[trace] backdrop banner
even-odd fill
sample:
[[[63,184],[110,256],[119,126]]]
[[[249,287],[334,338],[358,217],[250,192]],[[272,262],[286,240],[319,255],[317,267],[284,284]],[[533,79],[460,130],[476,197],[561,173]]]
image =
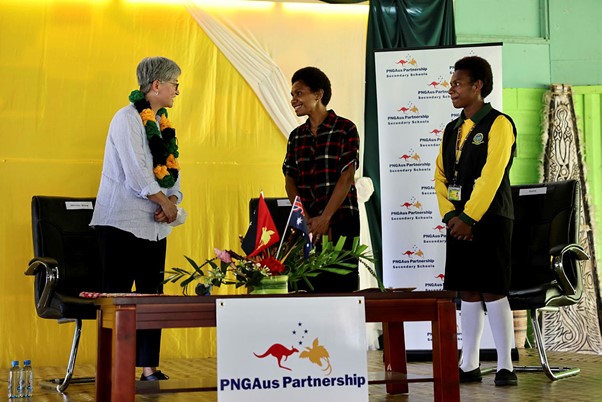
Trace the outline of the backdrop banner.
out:
[[[270,298],[251,299],[221,299],[217,301],[217,354],[218,402],[270,402],[341,401],[368,402],[365,308],[363,297]]]
[[[401,288],[415,288],[419,290],[442,290],[444,277],[446,229],[439,212],[434,186],[435,163],[444,129],[447,123],[459,116],[461,110],[453,108],[448,93],[454,63],[461,58],[470,55],[477,55],[488,60],[492,67],[494,82],[493,92],[485,99],[495,108],[502,111],[502,44],[423,48],[375,52],[379,141],[381,193],[383,281],[386,287]],[[408,333],[415,335],[406,337],[406,349],[430,349],[430,325],[426,323],[410,323],[405,325]],[[489,326],[485,325],[482,347],[488,347],[491,339]],[[459,329],[459,342],[461,342],[461,329]]]

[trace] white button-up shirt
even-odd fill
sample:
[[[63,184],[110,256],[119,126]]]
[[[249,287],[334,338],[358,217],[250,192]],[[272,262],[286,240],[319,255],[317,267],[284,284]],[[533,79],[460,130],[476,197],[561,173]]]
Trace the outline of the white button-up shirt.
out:
[[[131,104],[117,111],[111,122],[105,148],[102,174],[92,219],[90,225],[111,226],[131,233],[140,238],[150,240],[160,240],[166,237],[171,231],[173,227],[165,223],[159,223],[154,220],[154,213],[160,206],[146,197],[161,191],[167,196],[175,195],[180,203],[182,196],[180,189],[180,177],[171,189],[161,188],[156,179],[153,172],[153,160],[143,124],[140,116],[134,106]],[[157,115],[157,123],[161,119]]]

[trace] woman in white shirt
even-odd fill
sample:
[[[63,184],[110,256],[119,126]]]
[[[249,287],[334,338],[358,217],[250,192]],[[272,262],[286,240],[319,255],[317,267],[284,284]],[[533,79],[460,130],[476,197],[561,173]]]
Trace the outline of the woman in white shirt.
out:
[[[166,238],[173,228],[169,224],[176,220],[178,209],[176,205],[181,199],[177,141],[165,108],[173,107],[175,97],[179,95],[179,85],[178,81],[181,71],[176,63],[164,57],[150,57],[142,60],[137,67],[139,90],[133,90],[129,97],[130,104],[117,111],[111,122],[106,142],[101,180],[91,224],[98,231],[103,271],[103,291],[113,293],[131,292],[135,283],[135,293],[161,293],[166,251]],[[157,369],[159,361],[161,330],[144,330],[137,333],[136,367],[142,367],[141,380],[164,380],[169,378]]]

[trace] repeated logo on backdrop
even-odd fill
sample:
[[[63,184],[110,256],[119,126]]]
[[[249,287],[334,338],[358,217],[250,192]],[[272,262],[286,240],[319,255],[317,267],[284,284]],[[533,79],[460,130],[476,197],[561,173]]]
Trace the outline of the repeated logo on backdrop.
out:
[[[426,84],[424,89],[420,89],[417,91],[418,99],[423,100],[428,100],[435,99],[439,100],[448,98],[448,91],[450,86],[449,82],[442,77],[443,76],[438,76],[436,80],[432,80]]]
[[[431,220],[434,214],[432,210],[424,207],[423,203],[418,199],[413,196],[408,198],[401,201],[396,209],[391,210],[390,214],[391,218],[390,217],[391,221],[404,221],[425,220]]]
[[[426,76],[428,72],[428,67],[420,66],[418,61],[410,54],[407,54],[406,56],[397,60],[391,68],[387,68],[385,73],[386,78],[401,78],[422,76]]]
[[[400,256],[392,261],[393,263],[393,269],[431,269],[435,268],[435,260],[426,255],[424,250],[419,246],[414,244],[409,247],[405,247],[401,246],[400,251]]]
[[[398,159],[394,162],[389,163],[389,173],[399,173],[418,172],[420,171],[427,172],[431,171],[431,163],[427,160],[423,160],[420,154],[413,149],[409,149],[405,152],[402,152]]]
[[[412,100],[404,102],[399,106],[397,106],[394,112],[387,116],[387,124],[391,126],[392,125],[408,125],[421,124],[428,123],[430,118],[429,114],[421,112],[420,107],[417,103]]]
[[[433,48],[375,52],[375,60],[380,168],[383,280],[387,287],[410,287],[426,291],[442,289],[444,280],[446,229],[440,215],[434,180],[437,158],[446,126],[460,115],[461,110],[453,107],[449,94],[455,61],[472,54],[477,54],[489,61],[494,71],[494,76],[501,76],[501,45],[473,47]],[[406,345],[408,349],[429,348],[430,332],[422,329],[419,324],[407,324],[408,333],[412,333]],[[501,107],[501,84],[499,79],[487,100]]]
[[[434,129],[427,128],[428,132],[418,138],[420,148],[438,148],[441,142],[442,134],[443,134],[444,124],[440,124],[438,128],[432,128]]]

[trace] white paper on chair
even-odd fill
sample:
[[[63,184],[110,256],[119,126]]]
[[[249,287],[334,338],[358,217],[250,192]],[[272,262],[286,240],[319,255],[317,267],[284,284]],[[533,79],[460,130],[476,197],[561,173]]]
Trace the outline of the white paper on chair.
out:
[[[519,190],[519,196],[535,195],[546,194],[547,192],[547,187],[538,187],[534,188],[523,188]]]
[[[65,201],[65,206],[67,210],[78,210],[85,209],[92,210],[93,208],[93,203],[90,201]]]

